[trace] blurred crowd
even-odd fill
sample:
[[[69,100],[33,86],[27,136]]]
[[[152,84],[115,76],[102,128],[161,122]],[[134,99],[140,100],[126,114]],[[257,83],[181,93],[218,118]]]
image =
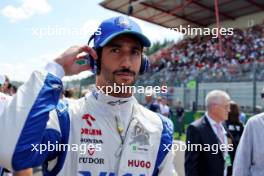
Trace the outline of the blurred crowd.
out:
[[[222,53],[220,53],[220,46],[217,38],[213,38],[210,36],[197,36],[194,38],[185,39],[178,43],[163,49],[152,55],[150,57],[152,64],[150,74],[156,76],[155,80],[159,81],[164,79],[168,82],[176,84],[195,79],[199,77],[201,81],[211,82],[212,81],[234,81],[249,80],[253,78],[253,64],[255,60],[256,62],[257,79],[263,80],[264,76],[264,24],[251,27],[244,30],[238,29],[234,29],[234,35],[222,36]]]
[[[12,96],[15,94],[16,94],[17,90],[17,86],[16,86],[11,83],[10,82],[9,78],[5,75],[0,75],[0,80],[1,78],[0,85],[2,81],[2,86],[0,86],[0,92],[1,92],[7,95]]]

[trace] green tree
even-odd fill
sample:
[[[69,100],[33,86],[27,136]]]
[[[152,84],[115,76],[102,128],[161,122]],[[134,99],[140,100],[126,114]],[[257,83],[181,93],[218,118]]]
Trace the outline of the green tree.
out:
[[[171,44],[175,42],[173,40],[169,40],[165,39],[161,44],[160,41],[154,42],[151,47],[146,49],[145,53],[146,55],[150,55],[165,47],[166,47]]]

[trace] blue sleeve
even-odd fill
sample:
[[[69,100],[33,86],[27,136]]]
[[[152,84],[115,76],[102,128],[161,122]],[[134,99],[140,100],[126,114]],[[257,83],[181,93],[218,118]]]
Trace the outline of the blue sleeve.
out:
[[[47,158],[52,158],[53,152],[44,151],[41,155],[39,151],[35,151],[33,145],[36,146],[42,144],[48,144],[48,142],[52,144],[58,143],[60,142],[60,134],[58,131],[50,129],[48,131],[46,128],[47,123],[49,119],[49,112],[54,109],[55,109],[59,99],[62,88],[62,83],[60,79],[48,73],[46,76],[44,83],[34,103],[29,112],[25,122],[14,151],[12,159],[12,165],[13,169],[17,171],[27,168],[38,166]]]
[[[0,167],[0,176],[2,176],[3,172],[3,168]]]
[[[166,146],[170,146],[167,148],[171,149],[173,142],[173,133],[174,129],[172,121],[168,118],[160,114],[158,114],[162,122],[163,128],[161,136],[159,150],[158,149],[157,159],[155,164],[154,173],[153,171],[153,176],[157,176],[159,173],[160,166],[163,161],[168,153],[170,152],[168,151]]]

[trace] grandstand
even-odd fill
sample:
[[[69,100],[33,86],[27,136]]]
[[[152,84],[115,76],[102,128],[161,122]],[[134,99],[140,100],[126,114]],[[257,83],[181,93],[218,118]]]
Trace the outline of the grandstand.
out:
[[[232,98],[247,108],[248,112],[253,110],[252,106],[254,103],[252,97],[254,92],[253,91],[252,81],[255,75],[256,81],[264,81],[264,50],[263,23],[243,30],[236,29],[233,36],[227,36],[223,37],[224,51],[221,57],[217,51],[218,43],[215,38],[207,37],[198,37],[186,39],[178,43],[164,49],[150,56],[153,64],[152,65],[150,73],[145,75],[140,79],[139,84],[146,85],[160,85],[166,83],[166,85],[173,87],[177,87],[174,92],[190,92],[191,96],[188,98],[177,95],[170,99],[178,99],[185,102],[185,107],[191,107],[192,102],[195,102],[195,91],[191,89],[183,91],[178,87],[183,87],[194,80],[200,83],[200,89],[198,93],[198,104],[200,109],[204,109],[204,97],[209,90],[220,88],[224,89],[231,94]],[[256,100],[256,104],[262,104],[259,95]],[[259,83],[261,85],[257,87],[257,92],[261,91],[263,84]],[[237,90],[237,84],[243,85],[240,90]],[[151,76],[152,79],[146,79]]]
[[[262,35],[263,24],[242,30],[236,29],[233,36],[224,36],[222,40],[224,48],[223,49],[223,56],[220,55],[217,48],[219,47],[217,39],[213,38],[210,36],[203,37],[198,36],[194,38],[186,39],[178,43],[164,49],[150,56],[151,62],[152,60],[151,74],[158,77],[157,82],[163,82],[160,80],[166,80],[167,84],[172,84],[172,86],[180,85],[182,82],[192,80],[199,76],[200,82],[211,82],[215,81],[220,82],[229,82],[248,81],[252,80],[252,65],[256,57],[257,65],[257,80],[264,80],[263,69],[264,54],[262,49],[264,45],[264,39]],[[162,73],[157,75],[154,73]],[[146,80],[143,77],[142,80]]]

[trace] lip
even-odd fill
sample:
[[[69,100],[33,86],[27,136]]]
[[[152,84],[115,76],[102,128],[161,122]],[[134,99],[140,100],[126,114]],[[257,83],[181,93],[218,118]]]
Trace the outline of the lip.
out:
[[[115,74],[118,76],[123,76],[121,77],[125,76],[123,77],[129,77],[133,76],[133,74],[128,72],[119,72]]]

